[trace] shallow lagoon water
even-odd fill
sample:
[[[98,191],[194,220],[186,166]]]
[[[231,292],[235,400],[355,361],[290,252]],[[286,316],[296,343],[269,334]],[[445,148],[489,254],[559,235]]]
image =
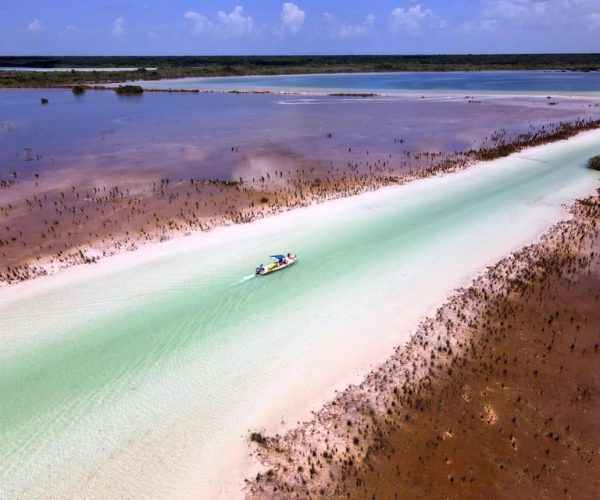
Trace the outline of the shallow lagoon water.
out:
[[[174,80],[140,81],[133,82],[146,88],[161,89],[193,89],[221,91],[239,90],[243,91],[262,90],[296,92],[324,93],[333,92],[373,92],[384,93],[429,92],[450,91],[483,93],[487,92],[526,93],[552,92],[557,93],[600,93],[600,72],[534,71],[472,71],[468,72],[452,71],[445,72],[352,73],[227,77],[186,78]]]
[[[569,141],[542,147],[448,176],[433,178],[300,210],[244,226],[224,228],[108,259],[95,266],[73,268],[60,274],[0,290],[0,496],[12,498],[80,497],[103,498],[128,497],[142,498],[238,496],[241,473],[248,466],[246,437],[250,428],[277,428],[281,421],[292,423],[327,397],[389,354],[394,346],[405,341],[418,320],[438,306],[452,290],[513,249],[531,241],[564,213],[563,204],[597,187],[598,174],[585,168],[585,160],[600,150],[600,134],[591,131]],[[254,267],[273,251],[297,251],[300,263],[268,277],[251,278]]]
[[[75,97],[69,89],[0,89],[0,178],[9,178],[15,170],[21,178],[39,173],[43,189],[45,174],[68,177],[67,182],[84,182],[118,172],[127,179],[143,175],[155,177],[236,180],[262,164],[265,156],[272,158],[262,170],[281,169],[278,164],[291,159],[301,166],[332,163],[344,170],[349,162],[365,167],[367,161],[388,160],[398,172],[405,152],[451,152],[478,147],[492,132],[504,129],[508,134],[528,132],[543,125],[581,118],[600,118],[599,101],[590,99],[562,99],[558,105],[549,106],[544,98],[500,98],[472,104],[463,98],[427,99],[398,97],[366,99],[360,98],[257,95],[148,93],[141,96],[120,97],[109,91],[90,91]],[[48,105],[40,105],[42,95],[50,100]]]

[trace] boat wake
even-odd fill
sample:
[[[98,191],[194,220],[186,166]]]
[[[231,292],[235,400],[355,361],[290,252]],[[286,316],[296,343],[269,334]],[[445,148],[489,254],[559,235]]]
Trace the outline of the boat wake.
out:
[[[247,276],[246,276],[234,283],[234,285],[239,285],[244,283],[256,277],[256,274],[251,274]]]

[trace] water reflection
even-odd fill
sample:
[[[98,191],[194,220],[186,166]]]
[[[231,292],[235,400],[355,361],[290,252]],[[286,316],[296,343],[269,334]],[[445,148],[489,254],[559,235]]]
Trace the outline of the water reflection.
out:
[[[316,164],[332,162],[341,166],[384,158],[400,169],[394,160],[407,152],[450,152],[478,147],[496,130],[504,129],[508,133],[527,132],[550,122],[600,116],[600,109],[593,99],[556,98],[549,101],[544,97],[500,98],[378,98],[316,97],[210,93],[147,93],[141,96],[119,96],[110,91],[90,91],[75,97],[70,90],[0,90],[0,177],[5,178],[15,171],[22,177],[60,169],[97,173],[115,169],[128,169],[130,173],[172,177],[231,180],[255,169],[256,162],[268,157],[284,163],[294,160]],[[49,105],[40,106],[40,97],[49,98]]]

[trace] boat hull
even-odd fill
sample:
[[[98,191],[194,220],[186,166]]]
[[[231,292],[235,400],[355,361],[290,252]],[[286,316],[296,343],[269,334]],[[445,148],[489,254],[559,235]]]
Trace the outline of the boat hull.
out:
[[[257,269],[256,274],[262,276],[276,272],[291,266],[297,262],[299,258],[295,257],[287,260],[289,262],[271,267],[273,265],[266,266],[261,269]]]

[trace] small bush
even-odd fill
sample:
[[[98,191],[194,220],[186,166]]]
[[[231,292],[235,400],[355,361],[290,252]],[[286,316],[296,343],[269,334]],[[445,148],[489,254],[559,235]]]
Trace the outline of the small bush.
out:
[[[72,91],[74,95],[80,95],[84,94],[86,90],[84,86],[80,85],[76,85],[72,87]]]
[[[40,100],[41,104],[44,105],[48,104],[48,102],[49,102],[47,98],[43,97]]]
[[[588,167],[594,170],[600,171],[600,155],[596,155],[598,156],[593,157],[588,160]]]
[[[266,444],[266,439],[261,432],[252,432],[250,435],[250,440],[251,442],[255,442],[260,445],[262,445]]]
[[[141,86],[133,85],[119,85],[116,89],[115,87],[115,92],[120,95],[125,95],[142,94],[144,91],[142,87]]]

